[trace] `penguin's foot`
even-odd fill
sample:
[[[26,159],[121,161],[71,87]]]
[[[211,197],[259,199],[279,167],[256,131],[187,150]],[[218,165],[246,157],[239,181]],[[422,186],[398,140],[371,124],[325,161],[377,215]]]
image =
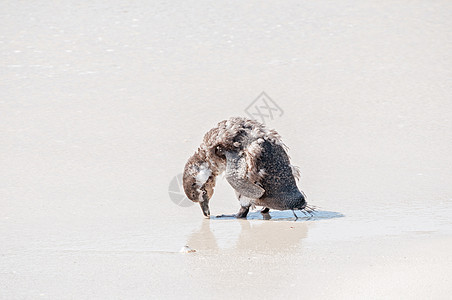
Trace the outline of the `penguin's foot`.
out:
[[[249,207],[246,207],[242,206],[239,211],[236,215],[236,218],[246,218],[249,211]]]
[[[264,220],[269,220],[271,219],[271,215],[269,214],[269,210],[271,210],[267,207],[263,207],[261,211],[260,211],[262,215]]]
[[[264,214],[268,214],[270,209],[268,207],[264,207],[263,209],[262,207],[261,213]]]
[[[232,218],[246,219],[247,215],[249,211],[249,207],[244,207],[242,206],[237,214],[229,215],[221,214],[223,215],[218,215],[215,217],[220,218],[229,218],[234,217]]]
[[[220,214],[222,215],[217,215],[216,218],[236,218],[236,214],[228,214],[230,215],[224,214]]]

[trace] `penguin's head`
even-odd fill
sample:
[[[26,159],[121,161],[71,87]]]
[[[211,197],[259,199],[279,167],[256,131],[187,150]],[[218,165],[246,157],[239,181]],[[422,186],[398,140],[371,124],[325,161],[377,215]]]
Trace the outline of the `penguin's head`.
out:
[[[213,194],[215,185],[215,177],[209,163],[203,159],[196,153],[188,161],[185,167],[183,177],[183,185],[185,193],[190,200],[194,202],[199,202],[202,210],[205,217],[210,217],[209,201]]]

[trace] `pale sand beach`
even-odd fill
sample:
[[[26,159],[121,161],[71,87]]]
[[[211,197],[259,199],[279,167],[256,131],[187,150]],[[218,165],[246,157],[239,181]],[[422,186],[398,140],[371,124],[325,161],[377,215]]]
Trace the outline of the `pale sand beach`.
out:
[[[0,11],[0,299],[278,299],[450,299],[452,290],[452,3],[448,1],[338,1],[240,2],[220,3],[202,2],[101,1],[83,3],[72,1],[2,1]],[[270,211],[271,220],[264,220],[258,211],[251,212],[247,220],[220,218],[205,219],[198,204],[185,207],[176,178],[209,129],[230,116],[246,116],[248,112],[281,134],[294,164],[301,168],[302,176],[299,185],[317,211],[311,218],[300,213],[296,222],[291,211]],[[212,215],[236,213],[240,206],[230,185],[220,175],[211,204]],[[266,100],[258,97],[265,90]]]

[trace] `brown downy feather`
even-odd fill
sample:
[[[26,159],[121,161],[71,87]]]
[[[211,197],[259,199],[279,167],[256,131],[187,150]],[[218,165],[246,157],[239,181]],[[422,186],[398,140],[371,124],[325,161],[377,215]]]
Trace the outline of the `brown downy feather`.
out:
[[[262,148],[260,144],[267,140],[275,144],[281,145],[287,154],[288,149],[286,145],[282,142],[281,137],[276,131],[267,129],[265,125],[253,120],[241,117],[234,117],[220,122],[213,128],[206,133],[199,151],[204,152],[207,159],[210,161],[214,168],[220,172],[225,169],[225,160],[218,157],[215,152],[217,147],[221,147],[225,150],[238,151],[243,151],[246,159],[248,172],[248,178],[253,182],[259,182],[265,175],[265,170],[259,170],[257,164],[258,160],[261,155]],[[300,176],[296,169],[293,173],[296,178]]]

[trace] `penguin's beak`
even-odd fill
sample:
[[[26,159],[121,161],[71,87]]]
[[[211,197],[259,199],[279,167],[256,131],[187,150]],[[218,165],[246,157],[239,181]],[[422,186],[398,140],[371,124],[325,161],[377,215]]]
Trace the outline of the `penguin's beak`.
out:
[[[210,212],[209,205],[209,201],[205,199],[203,202],[200,202],[200,205],[203,213],[206,218],[210,218]]]
[[[208,218],[210,218],[209,200],[209,198],[206,191],[203,191],[202,198],[203,201],[201,202],[200,203],[201,208],[205,217]]]

